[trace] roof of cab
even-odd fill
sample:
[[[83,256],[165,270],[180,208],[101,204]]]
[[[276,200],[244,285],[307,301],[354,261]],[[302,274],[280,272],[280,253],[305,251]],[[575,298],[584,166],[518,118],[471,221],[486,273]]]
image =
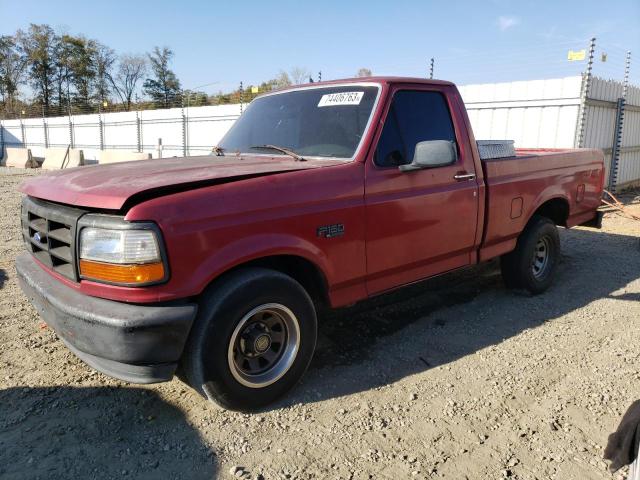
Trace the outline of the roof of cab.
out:
[[[414,83],[440,85],[453,85],[453,83],[449,81],[430,79],[418,77],[383,76],[371,76],[369,77],[357,77],[333,80],[314,83],[308,85],[315,85],[343,83],[364,82],[385,83],[389,84],[396,83]]]
[[[407,83],[431,85],[454,86],[454,82],[439,80],[429,79],[417,77],[378,76],[371,76],[369,77],[357,77],[331,80],[319,82],[308,83],[288,86],[274,91],[282,92],[292,89],[298,89],[307,87],[330,86],[348,83],[371,83],[386,84]]]

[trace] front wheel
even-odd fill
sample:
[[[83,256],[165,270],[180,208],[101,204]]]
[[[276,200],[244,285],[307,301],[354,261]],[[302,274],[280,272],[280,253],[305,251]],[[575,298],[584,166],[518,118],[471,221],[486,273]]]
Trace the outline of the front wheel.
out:
[[[292,388],[300,379],[310,363],[316,343],[317,320],[312,300],[302,286],[292,278],[279,272],[261,268],[247,268],[231,274],[220,283],[204,292],[199,311],[183,356],[182,371],[187,383],[208,398],[226,408],[237,410],[254,410],[269,404]]]
[[[543,293],[551,284],[560,258],[560,241],[556,225],[548,217],[534,216],[527,225],[519,238],[515,250],[501,257],[501,269],[503,278],[508,288],[523,288],[534,294]]]

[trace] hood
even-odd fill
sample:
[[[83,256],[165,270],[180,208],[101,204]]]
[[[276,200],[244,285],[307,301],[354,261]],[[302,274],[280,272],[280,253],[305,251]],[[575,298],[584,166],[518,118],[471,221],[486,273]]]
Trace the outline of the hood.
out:
[[[135,196],[149,197],[171,193],[178,191],[248,178],[299,170],[312,169],[345,163],[345,160],[319,160],[297,161],[291,158],[279,156],[243,156],[235,157],[200,156],[145,160],[105,165],[86,166],[57,171],[30,179],[22,185],[21,191],[29,196],[74,206],[115,210],[120,210],[128,200]]]

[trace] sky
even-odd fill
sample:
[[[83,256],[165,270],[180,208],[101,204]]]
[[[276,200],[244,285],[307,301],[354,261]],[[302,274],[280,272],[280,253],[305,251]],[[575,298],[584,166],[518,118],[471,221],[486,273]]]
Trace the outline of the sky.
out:
[[[321,70],[323,79],[352,77],[361,68],[368,68],[377,75],[428,76],[430,58],[434,58],[434,76],[461,84],[559,77],[580,74],[586,62],[568,62],[566,53],[587,48],[591,37],[596,36],[596,60],[593,73],[609,78],[623,78],[625,51],[632,50],[631,77],[633,83],[640,84],[640,0],[552,0],[420,1],[416,0],[322,1],[225,1],[105,0],[101,2],[49,0],[0,1],[0,34],[10,34],[33,23],[47,23],[60,30],[97,39],[121,53],[141,53],[150,51],[154,46],[169,46],[175,53],[173,67],[184,88],[196,88],[210,93],[233,90],[242,80],[245,85],[256,84],[296,67],[307,68],[315,79]]]

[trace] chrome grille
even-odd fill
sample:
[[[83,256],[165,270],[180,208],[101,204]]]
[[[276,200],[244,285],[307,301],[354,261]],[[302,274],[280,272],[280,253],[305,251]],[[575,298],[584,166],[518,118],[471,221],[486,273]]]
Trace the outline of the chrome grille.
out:
[[[28,197],[24,197],[22,204],[22,213],[21,217],[23,236],[29,251],[43,264],[54,271],[74,281],[79,281],[75,261],[75,233],[78,218],[86,212],[78,209],[43,201]]]

